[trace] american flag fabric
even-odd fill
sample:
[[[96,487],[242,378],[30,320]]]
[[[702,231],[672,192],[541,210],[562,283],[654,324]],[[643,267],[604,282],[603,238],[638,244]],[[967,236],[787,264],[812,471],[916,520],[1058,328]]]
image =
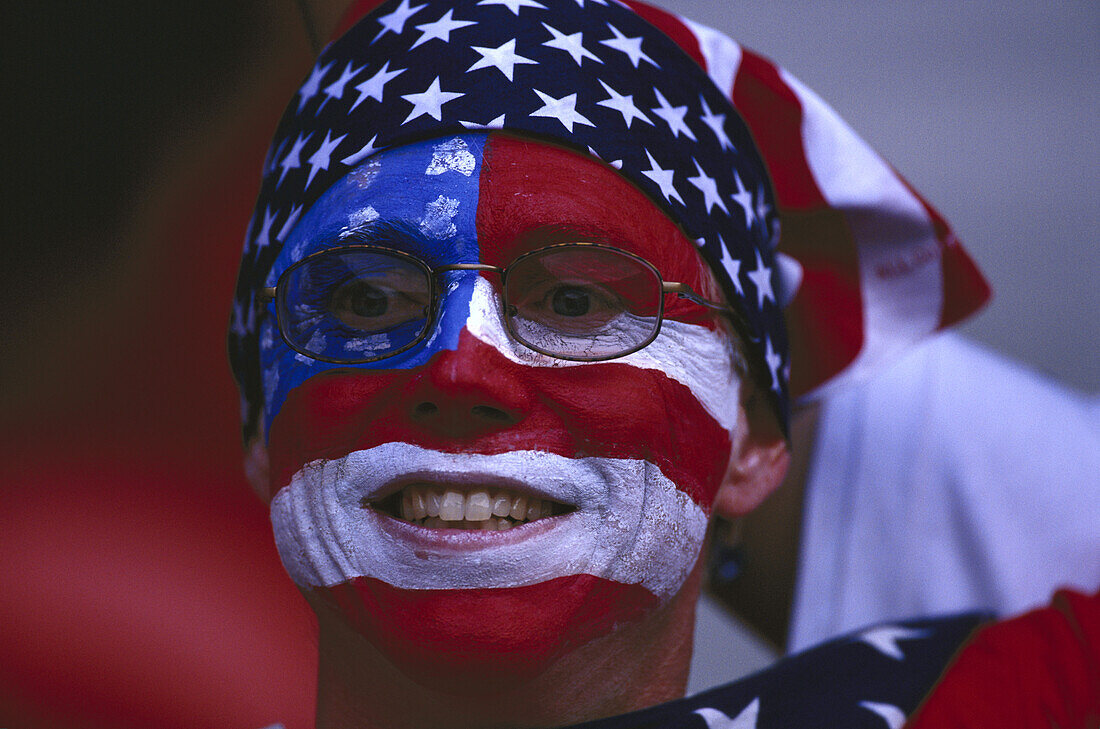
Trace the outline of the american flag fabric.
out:
[[[473,130],[506,130],[567,145],[613,166],[671,216],[711,261],[730,301],[741,309],[757,342],[749,348],[758,361],[782,422],[787,409],[787,348],[774,255],[777,230],[774,200],[763,164],[748,131],[728,99],[678,45],[625,6],[605,0],[459,0],[455,2],[401,0],[381,5],[326,48],[282,119],[273,141],[243,258],[230,337],[230,354],[245,397],[245,433],[254,431],[262,402],[258,340],[266,311],[257,308],[254,296],[258,287],[274,284],[281,247],[299,219],[334,182],[382,150],[415,141]]]
[[[988,616],[968,614],[957,616],[880,625],[823,644],[782,660],[761,672],[735,682],[693,696],[629,714],[575,725],[570,729],[785,729],[793,727],[804,729],[900,729],[932,689],[957,651]]]

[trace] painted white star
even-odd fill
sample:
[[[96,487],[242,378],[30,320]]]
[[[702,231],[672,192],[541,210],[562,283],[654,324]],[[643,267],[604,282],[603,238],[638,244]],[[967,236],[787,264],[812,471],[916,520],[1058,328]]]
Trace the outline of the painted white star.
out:
[[[289,142],[289,138],[284,137],[277,146],[269,147],[264,163],[263,169],[263,173],[265,177],[271,174],[278,165],[278,160],[280,160],[284,150]]]
[[[769,299],[774,302],[775,298],[771,282],[771,269],[764,265],[760,252],[755,251],[757,265],[756,269],[747,273],[748,278],[752,281],[757,290],[758,296],[758,307],[762,308],[765,301]]]
[[[674,171],[670,169],[666,170],[661,168],[648,150],[645,150],[651,167],[651,170],[641,170],[643,174],[650,179],[660,187],[662,193],[670,203],[674,199],[681,204],[684,204],[683,200],[674,186]]]
[[[626,54],[634,67],[638,69],[640,61],[644,60],[654,66],[658,67],[655,61],[641,50],[642,37],[628,38],[608,22],[608,27],[612,32],[615,38],[599,41],[602,44]]]
[[[559,99],[555,98],[536,89],[533,89],[543,102],[543,106],[528,115],[532,117],[544,117],[558,119],[568,131],[572,134],[574,124],[578,124],[590,126],[595,126],[591,121],[576,111],[577,94],[573,93]]]
[[[621,114],[628,129],[630,129],[633,120],[638,119],[648,124],[653,124],[648,117],[637,108],[633,101],[632,95],[621,95],[607,84],[600,80],[601,84],[610,97],[605,100],[597,102],[597,104],[617,111]]]
[[[728,274],[734,287],[740,296],[744,297],[745,294],[740,276],[741,261],[732,257],[725,243],[719,237],[719,241],[722,251],[721,264]]]
[[[771,342],[770,337],[765,336],[765,353],[764,358],[772,378],[772,382],[771,389],[780,393],[779,371],[782,363],[782,359],[779,354],[775,352]]]
[[[472,50],[478,52],[482,57],[466,70],[467,72],[485,68],[497,68],[509,81],[513,81],[514,67],[518,64],[537,64],[537,62],[519,55],[515,54],[516,40],[512,39],[495,48],[472,46]]]
[[[358,98],[352,105],[349,111],[353,110],[367,98],[372,98],[380,102],[383,101],[384,85],[408,69],[397,69],[393,71],[389,71],[390,60],[387,60],[379,71],[355,87],[360,94]]]
[[[414,7],[410,7],[410,0],[402,0],[398,8],[390,13],[379,17],[378,21],[382,26],[382,28],[372,41],[372,43],[378,40],[388,32],[392,32],[399,36],[403,33],[405,23],[414,15],[428,5],[422,4]]]
[[[416,26],[417,30],[423,31],[421,35],[409,49],[415,48],[433,39],[439,39],[448,44],[451,31],[477,24],[473,21],[452,20],[453,10],[448,11],[437,21]]]
[[[276,234],[276,240],[281,243],[285,242],[287,236],[296,223],[304,206],[300,204],[293,207],[290,212],[287,219]]]
[[[271,228],[274,221],[278,214],[278,211],[270,211],[269,207],[265,206],[261,228],[254,240],[254,246],[255,250],[259,250],[269,245]]]
[[[446,92],[441,90],[438,75],[424,92],[404,95],[401,98],[413,104],[413,109],[403,123],[407,123],[412,120],[426,114],[438,121],[442,120],[441,108],[443,104],[466,95],[460,92]]]
[[[543,27],[553,35],[553,39],[545,42],[542,45],[564,51],[570,55],[580,67],[584,58],[589,58],[599,63],[604,63],[601,59],[583,47],[583,35],[580,31],[567,36],[548,24],[542,23]]]
[[[311,137],[313,133],[312,132],[306,135],[300,133],[290,149],[279,164],[282,169],[276,187],[282,182],[289,170],[299,168],[301,163],[299,156],[302,149]]]
[[[755,698],[752,702],[735,717],[731,718],[722,711],[710,707],[698,709],[692,713],[700,716],[706,723],[707,729],[756,729],[759,710],[759,698]]]
[[[326,103],[331,99],[337,99],[342,98],[347,84],[352,78],[362,71],[364,67],[353,68],[353,62],[349,62],[344,70],[340,75],[338,79],[324,89],[324,93],[326,97],[321,103],[315,113],[319,113]]]
[[[703,109],[702,121],[710,128],[715,135],[722,149],[734,149],[733,145],[725,131],[724,127],[725,123],[725,115],[713,113],[704,99],[701,96],[700,99]]]
[[[345,165],[354,165],[372,155],[377,149],[374,145],[378,135],[374,135],[362,148],[341,160]]]
[[[717,185],[715,179],[705,174],[697,161],[693,159],[695,165],[698,173],[697,176],[687,178],[689,182],[703,193],[704,199],[708,215],[715,205],[728,215],[728,210],[726,206],[718,192]]]
[[[861,701],[859,705],[884,719],[889,729],[901,729],[906,721],[905,713],[898,707],[890,704],[867,701]]]
[[[330,163],[330,156],[335,149],[347,135],[345,134],[333,139],[331,137],[330,131],[326,131],[325,138],[318,149],[312,154],[308,160],[311,167],[305,187],[308,188],[318,171],[322,169],[327,170]]]
[[[321,83],[328,70],[334,65],[335,60],[333,60],[323,66],[316,66],[312,69],[309,77],[298,91],[299,99],[297,111],[300,113],[309,100],[318,93]]]
[[[504,5],[518,17],[520,8],[525,7],[529,7],[541,9],[546,9],[545,6],[533,0],[480,0],[477,6],[490,5]]]
[[[592,147],[588,145],[587,149],[590,154],[597,159],[604,161],[610,166],[616,169],[621,169],[623,164],[621,159],[609,161],[603,159],[603,157]]]
[[[897,644],[898,640],[910,640],[925,637],[929,634],[926,630],[910,629],[899,626],[887,625],[873,628],[863,631],[856,639],[871,646],[883,654],[896,660],[904,660],[904,654]]]
[[[735,184],[737,188],[737,192],[729,197],[741,208],[744,213],[746,229],[750,229],[755,221],[755,211],[753,207],[752,193],[746,190],[736,171],[735,172]]]
[[[685,117],[688,110],[688,106],[672,107],[658,89],[653,90],[660,106],[651,110],[656,115],[666,122],[674,138],[682,134],[692,141],[697,141],[695,135],[686,124]]]

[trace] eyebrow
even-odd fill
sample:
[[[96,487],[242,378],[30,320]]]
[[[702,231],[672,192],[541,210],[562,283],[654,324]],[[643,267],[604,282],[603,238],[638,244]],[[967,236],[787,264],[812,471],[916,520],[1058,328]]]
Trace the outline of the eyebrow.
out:
[[[432,247],[432,242],[415,226],[406,220],[384,220],[380,219],[360,224],[342,231],[339,236],[328,243],[327,248],[349,245],[372,245],[381,247],[402,249],[408,247],[422,251]]]

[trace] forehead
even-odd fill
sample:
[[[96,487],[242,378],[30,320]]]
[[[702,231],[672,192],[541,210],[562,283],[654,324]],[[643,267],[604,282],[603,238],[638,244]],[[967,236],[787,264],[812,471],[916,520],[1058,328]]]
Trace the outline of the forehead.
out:
[[[431,264],[480,261],[502,266],[521,253],[543,245],[572,240],[598,241],[623,248],[651,260],[666,275],[693,278],[702,264],[700,255],[676,225],[631,183],[601,161],[549,144],[497,134],[469,134],[424,141],[381,152],[344,176],[322,196],[292,230],[268,280],[271,284],[288,265],[317,250],[341,245],[357,232],[380,222],[399,222],[420,232],[416,240],[394,241],[395,246],[408,248]]]

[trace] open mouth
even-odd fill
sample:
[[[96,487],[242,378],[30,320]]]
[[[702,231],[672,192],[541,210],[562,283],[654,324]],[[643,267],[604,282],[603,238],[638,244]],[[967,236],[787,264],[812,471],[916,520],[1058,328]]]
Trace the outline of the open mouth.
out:
[[[502,488],[468,487],[422,483],[415,483],[377,501],[364,501],[363,505],[397,519],[428,528],[494,531],[506,530],[532,521],[573,512],[576,507]]]

